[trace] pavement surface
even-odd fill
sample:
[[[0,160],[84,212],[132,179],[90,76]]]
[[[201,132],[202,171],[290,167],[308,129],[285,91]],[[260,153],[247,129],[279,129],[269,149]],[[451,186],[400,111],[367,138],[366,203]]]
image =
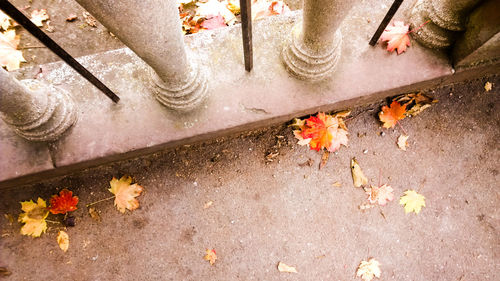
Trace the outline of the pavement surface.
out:
[[[440,100],[418,116],[402,120],[401,124],[410,137],[408,151],[402,151],[395,145],[402,128],[383,129],[375,116],[386,101],[354,110],[347,124],[349,131],[349,146],[332,155],[324,168],[318,170],[321,154],[298,144],[286,124],[176,149],[83,171],[63,177],[3,191],[0,200],[0,266],[13,273],[4,280],[70,280],[360,280],[355,275],[360,262],[372,257],[380,262],[382,280],[500,280],[500,195],[498,187],[499,175],[499,112],[500,77],[492,76],[439,89],[426,93]],[[75,212],[76,226],[66,228],[58,223],[49,222],[49,230],[38,239],[19,234],[21,225],[15,220],[21,211],[19,202],[41,197],[47,200],[64,187],[71,190],[81,199]],[[92,220],[85,205],[109,197],[109,180],[129,174],[146,190],[138,197],[141,208],[121,214],[109,200],[93,205],[100,212],[101,222]],[[383,206],[360,210],[359,206],[368,202],[362,189],[353,187],[349,162],[354,156],[372,185],[387,183],[394,188],[395,200]],[[414,189],[426,197],[426,205],[419,214],[406,214],[398,201],[406,189]],[[58,230],[66,230],[70,238],[69,250],[65,253],[56,244]],[[218,258],[213,266],[203,259],[206,249],[215,249]],[[280,273],[277,268],[278,261],[294,266],[299,273]],[[488,81],[494,85],[489,93],[483,88]],[[58,222],[62,215],[49,215],[48,219]]]

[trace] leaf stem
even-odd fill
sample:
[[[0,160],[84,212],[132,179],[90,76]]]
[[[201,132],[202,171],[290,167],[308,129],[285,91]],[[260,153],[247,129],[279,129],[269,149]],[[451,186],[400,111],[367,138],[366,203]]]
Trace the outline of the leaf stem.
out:
[[[396,121],[396,122],[402,130],[405,135],[408,136],[408,134],[404,128],[399,121],[400,120]]]
[[[60,224],[62,223],[58,221],[54,221],[47,219],[44,220],[47,222],[58,224]]]
[[[407,34],[415,32],[422,28],[424,26],[431,21],[430,19],[428,20],[422,24],[417,28],[413,30],[408,31]]]
[[[110,197],[103,199],[87,204],[86,203],[86,207],[88,207],[102,202],[110,200],[114,198],[115,198],[115,196],[111,196],[113,197]]]

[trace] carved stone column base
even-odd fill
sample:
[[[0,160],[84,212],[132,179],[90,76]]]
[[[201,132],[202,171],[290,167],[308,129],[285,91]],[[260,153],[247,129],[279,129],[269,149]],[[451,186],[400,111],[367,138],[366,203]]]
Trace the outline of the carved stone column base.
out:
[[[412,10],[410,18],[410,26],[412,30],[414,30],[422,26],[417,32],[412,33],[413,38],[425,46],[430,48],[441,49],[449,47],[454,41],[457,33],[443,28],[439,26],[432,21],[429,15],[430,11],[432,11],[432,4],[425,0],[419,0]],[[424,23],[429,20],[431,20],[429,23]]]
[[[19,81],[34,94],[47,95],[47,101],[45,111],[41,112],[38,118],[27,123],[22,123],[23,118],[15,119],[2,114],[2,119],[13,128],[16,133],[22,137],[31,141],[53,141],[57,139],[76,122],[77,116],[74,102],[65,90],[51,85],[44,84],[37,80],[32,79]]]
[[[316,46],[315,50],[303,42],[301,34],[302,30],[302,24],[298,23],[292,30],[291,44],[283,49],[282,54],[282,59],[288,71],[299,79],[311,81],[319,81],[325,79],[328,75],[332,73],[340,57],[341,51],[342,36],[339,30],[336,31],[333,42],[327,47]]]
[[[170,85],[163,81],[161,79],[153,69],[150,69],[150,75],[154,93],[157,100],[162,104],[168,108],[184,112],[188,112],[194,109],[201,104],[206,97],[208,88],[205,74],[197,64],[192,65],[188,80],[181,84],[176,81]]]

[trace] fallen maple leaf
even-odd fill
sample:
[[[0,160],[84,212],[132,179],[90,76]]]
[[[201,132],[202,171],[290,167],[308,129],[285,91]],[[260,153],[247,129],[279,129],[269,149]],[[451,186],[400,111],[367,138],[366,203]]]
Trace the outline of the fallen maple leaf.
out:
[[[371,204],[377,203],[382,206],[387,204],[386,203],[393,200],[394,198],[393,192],[393,188],[392,187],[385,184],[381,186],[370,186],[372,187],[366,189],[366,193],[369,195],[368,199]]]
[[[352,159],[351,160],[351,171],[353,179],[353,183],[355,187],[359,187],[368,183],[368,179],[365,176],[355,158],[354,158]]]
[[[359,266],[357,271],[356,276],[360,277],[365,281],[370,281],[375,277],[380,278],[381,272],[381,271],[379,267],[379,262],[373,258],[372,258],[367,261],[362,261]]]
[[[205,260],[209,261],[210,264],[213,265],[217,259],[217,257],[215,249],[206,249],[206,255],[204,257]]]
[[[50,18],[48,14],[46,9],[39,9],[41,10],[36,10],[32,11],[30,20],[37,26],[42,28],[43,24],[42,22],[49,19]]]
[[[484,86],[485,91],[488,92],[492,90],[492,83],[490,82],[486,82]]]
[[[20,62],[26,62],[22,54],[22,51],[16,49],[20,40],[20,36],[15,34],[15,30],[9,30],[4,32],[0,33],[0,67],[5,67],[9,71],[15,70],[20,68]]]
[[[0,10],[0,28],[4,30],[7,30],[11,25],[11,18],[5,14],[5,13]]]
[[[22,235],[28,235],[34,237],[39,237],[42,233],[46,231],[47,225],[45,220],[49,213],[46,206],[46,202],[42,198],[38,198],[37,203],[33,202],[33,200],[21,202],[21,208],[24,212],[19,215],[18,221],[24,224],[20,231]]]
[[[114,176],[110,183],[111,188],[107,190],[114,194],[115,194],[114,204],[121,213],[125,213],[126,208],[131,211],[137,209],[139,206],[139,202],[135,197],[139,196],[142,191],[143,191],[143,187],[137,184],[131,185],[132,181],[131,177],[122,176],[118,181]]]
[[[196,16],[198,16],[206,19],[220,15],[224,18],[224,22],[228,25],[232,25],[236,23],[236,18],[234,14],[227,8],[227,6],[217,0],[209,0],[204,3],[199,2],[195,4],[199,7],[196,10]]]
[[[422,207],[425,207],[425,197],[422,195],[413,190],[408,190],[404,192],[405,195],[400,198],[399,204],[404,205],[405,213],[415,212],[417,214],[420,212]]]
[[[409,136],[403,134],[398,137],[398,139],[397,144],[400,149],[404,151],[406,151],[406,150],[408,146],[407,139],[408,141]]]
[[[240,4],[239,0],[226,0],[228,1],[223,1],[223,3],[226,3],[226,7],[235,15],[241,14],[240,13],[241,11]]]
[[[225,27],[227,26],[223,17],[219,14],[219,15],[212,17],[208,18],[202,22],[201,27],[205,29],[210,30],[216,29],[221,27]]]
[[[52,198],[50,200],[50,205],[49,209],[52,214],[65,214],[69,212],[73,211],[77,209],[76,205],[77,205],[79,200],[77,196],[73,196],[73,193],[67,189],[64,189],[59,192],[59,195],[52,195]]]
[[[253,0],[251,10],[252,8],[252,20],[257,20],[269,16],[289,13],[291,11],[287,5],[283,1],[263,0]]]
[[[69,246],[69,238],[68,234],[64,231],[59,231],[58,235],[56,239],[58,244],[62,251],[63,250],[65,252],[68,250]]]
[[[404,119],[405,117],[406,108],[406,104],[401,105],[400,103],[396,101],[392,101],[392,102],[389,107],[387,106],[383,106],[381,111],[379,113],[379,118],[382,123],[383,121],[383,127],[386,128],[393,128],[399,120]]]
[[[299,129],[294,131],[294,134],[299,141],[299,145],[309,145],[310,149],[319,151],[325,149],[330,152],[334,152],[339,149],[341,145],[347,146],[348,139],[347,134],[347,128],[343,120],[343,117],[348,115],[343,115],[335,114],[334,116],[319,112],[316,116],[312,116],[302,122],[295,120],[297,126],[298,124]]]
[[[406,105],[406,109],[405,116],[416,116],[424,110],[430,107],[433,103],[437,103],[439,101],[421,93],[411,93],[396,97],[394,100],[402,104]]]
[[[397,50],[397,54],[401,54],[402,52],[406,51],[407,46],[410,46],[409,29],[409,24],[405,25],[403,21],[394,21],[393,26],[390,25],[385,29],[380,38],[383,42],[388,40],[387,50],[390,52]]]
[[[295,267],[293,267],[281,262],[279,262],[278,265],[278,270],[281,272],[293,273],[297,273],[297,271]]]

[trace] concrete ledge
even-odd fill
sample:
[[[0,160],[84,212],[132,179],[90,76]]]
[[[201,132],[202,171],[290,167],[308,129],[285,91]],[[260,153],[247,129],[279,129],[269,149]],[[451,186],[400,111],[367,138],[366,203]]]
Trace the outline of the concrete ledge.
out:
[[[64,88],[72,95],[78,106],[79,120],[67,135],[53,144],[31,144],[12,134],[4,123],[0,123],[0,147],[2,154],[0,161],[0,188],[7,188],[117,160],[154,152],[170,147],[205,140],[223,135],[286,121],[294,117],[322,111],[341,109],[368,103],[391,95],[433,87],[468,77],[482,71],[470,71],[460,76],[452,75],[453,71],[445,55],[419,46],[412,40],[412,47],[403,55],[389,54],[382,46],[370,47],[368,41],[375,27],[366,25],[369,14],[373,23],[382,19],[385,9],[375,12],[369,6],[353,9],[342,26],[344,37],[341,58],[336,70],[327,81],[312,84],[294,79],[286,71],[280,60],[280,53],[283,46],[288,41],[291,28],[301,16],[300,11],[285,17],[273,17],[254,23],[254,69],[250,74],[244,71],[241,37],[239,26],[204,33],[186,38],[187,45],[197,54],[209,78],[209,98],[198,111],[188,114],[179,114],[168,110],[157,102],[150,91],[146,65],[128,49],[121,49],[80,58],[78,60],[122,98],[119,104],[113,104],[101,93],[62,62],[42,65],[44,75],[41,79]],[[24,69],[19,74],[19,78],[32,78],[36,69]],[[498,71],[498,68],[487,68],[485,72]]]

